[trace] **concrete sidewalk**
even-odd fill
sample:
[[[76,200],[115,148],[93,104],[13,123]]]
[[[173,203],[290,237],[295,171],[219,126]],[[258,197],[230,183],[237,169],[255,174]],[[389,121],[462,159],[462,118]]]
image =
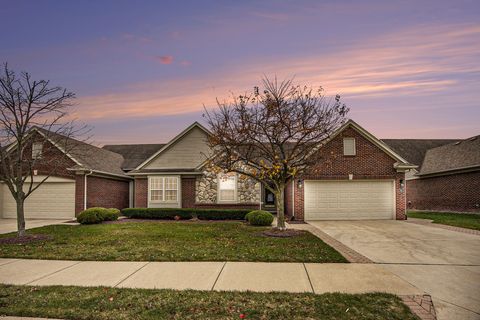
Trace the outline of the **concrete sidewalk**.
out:
[[[385,292],[401,295],[418,295],[424,292],[391,272],[375,264],[340,264],[233,262],[123,262],[77,261],[10,259],[0,259],[0,283],[22,285],[62,285],[85,286],[103,286],[133,288],[186,289],[228,291],[234,290],[243,291],[248,290],[260,292],[270,292],[274,291],[323,293],[330,292],[358,293],[375,292]]]

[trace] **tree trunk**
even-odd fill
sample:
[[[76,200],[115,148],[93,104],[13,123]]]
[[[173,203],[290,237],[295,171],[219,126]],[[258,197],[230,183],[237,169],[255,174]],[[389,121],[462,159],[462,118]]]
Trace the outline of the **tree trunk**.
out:
[[[285,187],[280,185],[275,194],[276,199],[277,219],[277,228],[281,230],[286,230],[285,222],[284,207],[284,191]]]
[[[17,209],[17,223],[18,233],[18,237],[21,237],[25,235],[25,225],[24,206],[24,199],[16,199]]]

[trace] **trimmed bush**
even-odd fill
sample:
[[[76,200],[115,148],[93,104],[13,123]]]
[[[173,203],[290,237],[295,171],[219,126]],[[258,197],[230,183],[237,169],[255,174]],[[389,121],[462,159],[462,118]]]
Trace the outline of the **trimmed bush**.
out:
[[[258,226],[270,226],[274,220],[274,216],[269,212],[261,210],[254,210],[256,211],[252,211],[246,215],[246,218],[251,225]]]
[[[77,221],[82,224],[95,224],[100,223],[104,221],[112,221],[117,220],[120,215],[120,210],[115,208],[111,208],[107,209],[102,207],[91,207],[81,212],[77,217]]]
[[[104,219],[104,214],[105,208],[101,208],[93,207],[80,212],[80,213],[77,217],[77,221],[82,224],[96,224],[100,223],[105,220]]]
[[[118,219],[120,215],[120,210],[115,208],[107,208],[103,213],[103,217],[104,221],[113,221],[118,220]]]
[[[181,219],[191,219],[195,217],[202,220],[244,220],[245,214],[252,210],[246,209],[208,209],[186,208],[127,208],[122,210],[123,215],[130,218],[149,219],[168,219],[173,220],[177,215]]]

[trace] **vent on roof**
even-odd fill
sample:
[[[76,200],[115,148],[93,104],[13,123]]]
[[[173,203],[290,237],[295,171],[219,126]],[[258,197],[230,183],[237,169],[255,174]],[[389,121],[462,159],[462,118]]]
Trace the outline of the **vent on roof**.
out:
[[[473,141],[477,139],[477,136],[470,138],[469,141]]]
[[[458,145],[462,142],[460,141],[456,142],[455,141],[454,145]]]

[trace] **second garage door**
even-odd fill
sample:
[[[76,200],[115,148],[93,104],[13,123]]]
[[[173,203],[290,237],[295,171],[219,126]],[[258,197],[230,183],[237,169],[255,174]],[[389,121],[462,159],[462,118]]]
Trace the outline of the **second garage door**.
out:
[[[305,220],[349,220],[372,219],[393,219],[394,215],[394,185],[392,180],[384,181],[360,181],[305,181],[304,185],[305,189]]]
[[[29,196],[25,202],[25,218],[30,219],[71,219],[75,217],[75,181],[61,178],[51,177]],[[16,203],[7,186],[0,183],[0,192],[2,193],[0,206],[1,214],[5,218],[16,218]]]

